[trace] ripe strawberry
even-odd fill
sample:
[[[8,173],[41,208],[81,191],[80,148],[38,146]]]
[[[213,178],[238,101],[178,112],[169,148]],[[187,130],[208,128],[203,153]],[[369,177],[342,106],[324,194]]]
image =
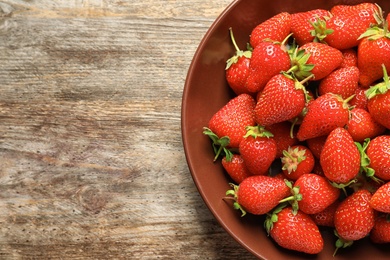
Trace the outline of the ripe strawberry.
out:
[[[383,133],[387,129],[381,125],[374,120],[373,119],[368,111],[360,108],[353,108],[351,111],[351,116],[346,128],[352,137],[354,141],[359,142],[363,142],[367,138],[373,138]]]
[[[244,161],[247,168],[252,174],[257,175],[263,175],[267,174],[270,166],[276,157],[277,149],[277,145],[270,132],[264,130],[264,128],[260,126],[256,126],[252,127],[247,127],[248,132],[244,137],[239,146],[239,151]]]
[[[314,157],[311,151],[306,147],[302,145],[296,145],[289,148],[283,152],[283,156],[281,159],[282,165],[282,170],[287,179],[292,180],[297,180],[301,176],[305,174],[311,173],[314,167]]]
[[[390,224],[389,215],[380,215],[375,219],[375,223],[373,229],[371,230],[370,237],[371,241],[375,243],[381,244],[390,242]]]
[[[314,68],[310,71],[314,74],[314,80],[318,80],[322,79],[328,75],[334,70],[339,67],[343,60],[343,55],[339,50],[325,44],[313,42],[311,43],[307,43],[299,48],[305,50],[306,53],[310,53],[310,56],[307,62],[309,64],[314,64]]]
[[[204,134],[208,135],[211,139],[214,133],[213,141],[220,138],[225,137],[225,136],[229,138],[229,143],[224,147],[232,147],[237,148],[243,139],[246,132],[246,127],[255,125],[254,116],[255,101],[253,97],[247,94],[241,94],[231,100],[213,115],[208,124],[208,129],[205,129]]]
[[[331,46],[340,50],[349,49],[358,46],[359,42],[358,38],[362,34],[373,24],[377,24],[374,13],[379,12],[377,5],[373,4],[362,6],[356,8],[351,8],[347,11],[332,13],[333,15],[330,19],[326,21],[326,28],[334,31],[325,37],[324,41]]]
[[[383,75],[383,65],[388,69],[390,69],[390,35],[388,31],[377,27],[373,27],[368,30],[361,36],[361,40],[358,47],[358,67],[360,71],[360,76],[359,83],[364,87],[368,87],[372,84],[377,80],[381,79]]]
[[[314,156],[315,157],[318,159],[320,158],[320,155],[326,140],[327,136],[328,135],[323,135],[325,136],[320,136],[306,140],[307,145]]]
[[[289,195],[290,190],[282,179],[266,176],[259,175],[257,176],[251,176],[242,181],[239,185],[232,185],[233,189],[226,192],[226,195],[231,195],[235,201],[234,208],[241,211],[243,217],[247,212],[255,215],[259,215],[266,214],[279,204],[279,201]]]
[[[232,156],[227,156],[223,157],[222,161],[222,165],[226,171],[233,181],[237,184],[239,184],[245,179],[251,175],[249,171],[246,167],[244,161],[241,156],[242,155],[236,154],[232,154]]]
[[[286,12],[282,12],[270,18],[256,26],[252,31],[250,37],[250,43],[253,48],[257,47],[261,43],[265,40],[271,40],[281,42],[290,34],[291,22],[291,15]]]
[[[304,174],[298,178],[294,184],[294,187],[299,187],[299,192],[302,196],[302,199],[298,201],[298,205],[300,210],[307,214],[315,214],[320,212],[324,210],[328,207],[338,199],[340,195],[340,189],[337,188],[331,185],[326,178],[318,175],[308,173],[310,174]]]
[[[369,167],[374,170],[375,176],[385,181],[390,181],[390,135],[380,135],[370,141],[367,147],[366,153],[370,161]]]
[[[343,58],[343,60],[341,64],[340,63],[340,68],[343,68],[353,66],[357,67],[357,54],[356,50],[352,48],[353,49],[350,49],[342,50]]]
[[[309,104],[307,112],[301,124],[297,134],[297,138],[302,141],[312,138],[329,134],[333,130],[338,127],[344,127],[348,123],[349,117],[349,109],[347,104],[348,100],[344,100],[339,96],[331,93],[327,93],[321,96],[320,96]]]
[[[273,214],[268,216],[265,223],[266,230],[275,241],[279,245],[284,248],[310,254],[316,254],[322,251],[324,242],[318,227],[310,216],[300,211],[294,214],[292,208],[289,206],[282,209],[277,209]]]
[[[369,10],[373,9],[373,10],[377,9],[377,6],[375,4],[367,2],[363,3],[354,5],[341,5],[341,4],[333,6],[330,10],[331,14],[334,15],[356,15],[356,13],[359,13],[365,10]],[[361,15],[365,16],[364,14]]]
[[[230,34],[232,42],[236,50],[236,54],[234,56],[227,60],[226,71],[226,78],[229,85],[235,93],[237,95],[244,93],[247,93],[246,84],[247,79],[249,75],[250,59],[251,61],[252,51],[250,50],[243,51],[239,49],[235,40],[232,29],[230,27]]]
[[[372,208],[380,212],[389,213],[390,213],[390,182],[387,182],[381,186],[375,191],[370,200],[369,203]]]
[[[359,74],[359,69],[354,66],[349,66],[351,67],[341,68],[337,69],[332,72],[321,81],[318,88],[319,94],[322,95],[329,92],[340,95],[344,99],[345,99],[355,94],[356,89],[358,88]]]
[[[342,201],[336,211],[334,218],[334,222],[336,231],[338,235],[339,239],[336,243],[336,250],[341,247],[351,245],[355,241],[363,238],[367,236],[373,228],[375,215],[374,211],[369,205],[369,201],[372,195],[369,191],[365,190],[358,190],[352,194]]]
[[[260,125],[266,126],[282,122],[297,117],[301,112],[305,106],[306,100],[306,91],[304,85],[291,77],[283,74],[279,74],[272,77],[258,96],[258,100],[255,109],[255,120]]]
[[[330,133],[325,143],[320,156],[320,163],[324,172],[324,175],[332,182],[339,184],[347,184],[355,178],[359,172],[360,168],[360,153],[351,136],[345,128],[339,127]]]
[[[291,31],[297,44],[301,46],[306,43],[314,41],[314,36],[310,33],[313,29],[313,24],[317,22],[318,19],[327,19],[330,17],[330,13],[326,10],[322,9],[316,9],[304,12],[300,12],[291,14]]]
[[[367,90],[366,94],[368,99],[368,103],[367,104],[368,110],[375,121],[376,121],[387,128],[390,129],[390,83],[386,68],[383,65],[383,82],[381,82]]]
[[[248,92],[252,93],[256,93],[262,90],[270,79],[274,76],[278,74],[283,71],[287,71],[290,67],[290,59],[289,55],[286,50],[284,44],[266,41],[258,44],[253,50],[252,55],[250,66],[250,73],[247,79],[246,86]]]
[[[246,133],[246,127],[255,125],[254,109],[256,104],[252,96],[245,94],[241,94],[232,99],[212,116],[208,124],[208,127],[203,127],[203,134],[207,135],[211,139],[215,155],[214,160],[217,160],[220,155],[229,153],[228,148],[238,148]]]
[[[365,110],[369,109],[367,107],[368,100],[365,92],[366,92],[367,89],[360,86],[359,85],[355,92],[354,96],[349,103],[352,107],[365,109]]]
[[[266,127],[266,131],[267,130],[273,134],[273,139],[275,140],[277,147],[277,153],[276,157],[279,158],[283,156],[283,151],[288,149],[288,147],[298,144],[298,140],[295,135],[296,135],[296,131],[292,130],[292,125],[289,121],[286,121],[275,124]]]
[[[330,46],[322,43],[315,42],[311,42],[303,45],[296,50],[291,51],[291,67],[288,72],[292,72],[300,80],[301,80],[309,76],[311,73],[314,74],[314,78],[311,80],[318,80],[322,79],[328,75],[334,70],[339,67],[343,60],[343,56],[341,51]]]
[[[334,227],[334,216],[337,209],[340,203],[337,199],[335,202],[322,211],[311,215],[311,216],[316,224],[319,226]]]

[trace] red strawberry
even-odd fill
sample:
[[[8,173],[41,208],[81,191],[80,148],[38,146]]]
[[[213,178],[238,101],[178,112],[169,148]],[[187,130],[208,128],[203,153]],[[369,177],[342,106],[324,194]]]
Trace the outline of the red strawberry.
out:
[[[343,55],[339,50],[325,44],[313,42],[311,43],[307,43],[299,48],[305,50],[306,53],[310,53],[310,56],[307,62],[309,64],[314,64],[314,68],[310,71],[314,74],[314,80],[320,80],[328,75],[334,70],[339,67],[343,60]]]
[[[301,176],[305,174],[311,173],[314,167],[314,157],[311,151],[306,147],[302,145],[296,145],[289,148],[283,152],[283,156],[281,159],[282,165],[282,170],[287,179],[292,180],[297,180]]]
[[[368,30],[361,36],[361,40],[358,47],[358,67],[360,71],[360,76],[359,83],[364,87],[368,87],[376,81],[383,77],[383,65],[388,69],[390,69],[390,33],[386,30],[379,27],[373,27]]]
[[[248,92],[252,93],[256,93],[262,90],[270,79],[274,76],[278,74],[283,71],[287,71],[290,67],[290,59],[289,55],[286,50],[284,44],[277,43],[266,41],[258,44],[253,50],[252,55],[250,66],[250,73],[248,77],[246,86]]]
[[[362,6],[356,8],[352,8],[348,11],[334,13],[330,19],[326,21],[326,28],[334,31],[326,36],[324,41],[331,46],[340,50],[352,48],[357,46],[359,42],[358,38],[362,34],[373,24],[377,24],[374,13],[379,12],[377,5],[373,4]]]
[[[386,129],[381,125],[376,122],[371,116],[369,112],[363,109],[359,108],[355,108],[351,110],[351,116],[346,128],[351,135],[354,140],[358,142],[363,142],[367,138],[373,138],[381,134],[383,134]]]
[[[328,135],[323,135],[325,136],[321,136],[309,139],[306,140],[307,145],[314,156],[318,159],[320,158],[320,155],[326,140],[327,136]]]
[[[310,74],[314,74],[314,78],[311,80],[318,80],[322,79],[328,75],[334,70],[339,67],[343,60],[343,56],[341,51],[330,46],[322,43],[315,42],[311,42],[303,45],[297,49],[291,51],[291,67],[288,72],[292,72],[300,80],[307,78]]]
[[[316,224],[319,226],[335,227],[334,226],[334,216],[337,209],[340,203],[337,199],[335,202],[322,211],[315,214],[312,214],[311,216]]]
[[[273,134],[273,139],[275,140],[277,147],[277,153],[276,157],[279,158],[283,156],[283,151],[288,149],[288,147],[298,144],[299,140],[295,137],[296,131],[291,132],[292,125],[289,121],[286,121],[275,124],[266,127],[267,130]]]
[[[241,156],[242,155],[236,154],[231,155],[233,156],[225,156],[222,160],[222,165],[228,174],[235,183],[239,184],[245,179],[251,175],[249,171],[246,167],[244,161]]]
[[[259,215],[266,214],[279,204],[279,201],[289,195],[290,191],[286,184],[282,179],[259,175],[257,176],[251,176],[242,181],[239,185],[232,185],[233,189],[226,192],[226,195],[232,195],[235,201],[234,208],[241,211],[243,217],[247,212],[255,215]]]
[[[332,72],[321,81],[318,88],[320,96],[329,92],[340,95],[344,99],[345,99],[355,94],[356,89],[358,88],[359,74],[359,69],[354,66],[349,66],[351,67],[341,68],[337,69]]]
[[[318,19],[327,19],[330,17],[330,13],[326,10],[322,9],[316,9],[304,12],[300,12],[291,14],[291,31],[297,44],[301,46],[306,43],[314,41],[314,37],[311,32],[313,29],[313,24],[317,22]]]
[[[335,228],[338,235],[339,239],[336,243],[336,252],[338,248],[350,245],[355,241],[363,238],[367,236],[373,228],[375,215],[374,211],[369,205],[369,201],[372,195],[369,191],[365,190],[358,190],[352,194],[342,201],[336,211],[334,218]]]
[[[244,138],[241,142],[239,146],[239,151],[244,161],[247,168],[252,174],[257,175],[264,175],[268,173],[269,168],[276,157],[277,149],[277,145],[270,132],[266,131],[260,126],[256,126],[254,127],[248,127],[247,129],[248,131]]]
[[[303,198],[297,202],[300,210],[307,214],[313,214],[318,213],[324,210],[328,207],[338,199],[340,194],[340,189],[337,188],[331,185],[325,177],[320,176],[316,174],[304,174],[298,178],[294,184],[294,187],[299,187],[299,192]]]
[[[285,207],[285,208],[276,210],[272,215],[267,217],[265,224],[267,231],[277,244],[284,248],[310,254],[316,254],[322,251],[324,242],[317,226],[310,216],[299,210],[295,215],[291,207]]]
[[[342,50],[343,58],[343,60],[341,64],[340,63],[340,68],[343,68],[353,66],[357,67],[357,53],[355,49],[345,49],[347,50]]]
[[[372,229],[370,234],[370,238],[372,242],[380,244],[385,243],[390,243],[390,223],[389,216],[381,215],[375,219],[375,223],[373,229]]]
[[[320,156],[320,163],[324,172],[324,175],[332,182],[339,184],[347,184],[355,178],[359,172],[360,168],[360,153],[351,136],[346,129],[339,127],[330,133],[326,140]]]
[[[373,10],[377,9],[377,6],[375,4],[367,2],[363,3],[354,5],[336,5],[331,8],[330,11],[332,15],[357,15],[355,14],[365,10],[369,10],[373,9]]]
[[[270,79],[258,97],[258,100],[255,109],[255,120],[260,125],[266,126],[278,123],[297,117],[301,112],[305,106],[307,98],[306,97],[306,91],[303,84],[284,74],[278,74]]]
[[[229,102],[213,115],[208,124],[209,129],[205,129],[205,134],[211,137],[214,133],[217,138],[228,137],[229,141],[227,146],[237,148],[243,139],[246,132],[246,127],[255,125],[254,117],[254,113],[255,101],[253,97],[247,94],[242,94],[230,100]]]
[[[389,213],[390,213],[390,182],[387,182],[378,188],[372,196],[369,203],[372,208],[380,212]]]
[[[368,99],[368,103],[367,104],[368,110],[375,121],[376,121],[390,130],[390,81],[386,69],[383,65],[383,82],[381,82],[367,90],[366,94]]]
[[[251,61],[252,51],[250,50],[244,51],[240,50],[235,41],[232,29],[230,27],[230,33],[232,42],[236,50],[236,54],[227,61],[226,70],[226,78],[229,85],[237,95],[247,92],[246,86],[246,82],[249,75],[250,59]]]
[[[307,112],[301,124],[297,134],[297,138],[302,141],[312,138],[329,134],[333,130],[338,127],[344,127],[348,123],[349,117],[349,110],[347,102],[349,100],[343,100],[340,96],[330,93],[326,93],[313,101],[309,104]]]
[[[351,99],[352,100],[348,103],[352,106],[356,108],[361,108],[366,110],[368,109],[367,106],[368,101],[367,97],[365,93],[367,89],[360,86],[358,86],[358,87],[355,91],[355,96]]]
[[[375,176],[381,179],[386,181],[390,181],[390,135],[380,135],[370,141],[367,147],[366,154],[370,160],[369,167],[374,170]]]
[[[250,37],[250,43],[253,48],[257,47],[261,43],[265,40],[270,40],[282,42],[290,33],[291,21],[291,15],[286,12],[281,12],[256,26],[252,31]]]

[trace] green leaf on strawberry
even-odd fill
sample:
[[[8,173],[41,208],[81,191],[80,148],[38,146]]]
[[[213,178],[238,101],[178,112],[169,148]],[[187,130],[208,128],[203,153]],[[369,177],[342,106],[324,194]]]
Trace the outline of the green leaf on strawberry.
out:
[[[231,151],[226,147],[228,147],[230,143],[230,139],[228,136],[220,137],[219,137],[207,127],[203,127],[203,134],[207,135],[212,141],[212,146],[215,154],[214,161],[216,161],[217,160],[219,156],[224,155],[226,156],[226,161],[230,161],[233,155]]]
[[[335,31],[332,29],[328,29],[326,26],[326,21],[329,20],[330,17],[324,17],[324,19],[317,18],[316,22],[311,22],[312,26],[313,26],[313,30],[310,31],[311,34],[314,38],[314,42],[324,42],[325,38],[329,35],[333,33]]]
[[[390,88],[390,82],[386,67],[384,66],[386,65],[382,64],[383,72],[383,82],[381,82],[371,87],[366,91],[366,95],[368,99],[372,99],[374,97],[379,94],[385,94]]]
[[[365,173],[366,177],[367,177],[378,183],[382,183],[384,182],[375,176],[375,171],[373,168],[369,167],[371,162],[366,152],[367,147],[368,147],[370,142],[370,138],[366,138],[362,145],[360,142],[355,142],[355,143],[358,148],[359,152],[361,156],[361,167],[360,171],[361,173]]]
[[[285,73],[288,74],[293,74],[298,80],[302,80],[306,78],[311,77],[312,73],[311,72],[315,65],[313,64],[307,64],[311,54],[307,52],[303,49],[299,49],[296,45],[294,49],[293,47],[289,52],[291,61],[291,68]]]
[[[337,238],[338,238],[335,243],[335,247],[336,247],[334,252],[333,255],[334,256],[335,256],[338,250],[338,249],[342,248],[346,248],[352,246],[352,245],[354,241],[348,241],[341,238],[338,234],[336,230],[334,230],[334,233]]]

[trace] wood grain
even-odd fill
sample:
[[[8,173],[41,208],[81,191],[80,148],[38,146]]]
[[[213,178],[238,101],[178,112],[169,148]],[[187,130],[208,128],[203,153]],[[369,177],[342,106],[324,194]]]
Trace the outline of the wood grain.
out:
[[[197,46],[210,25],[231,0],[206,1],[202,0],[159,0],[155,1],[85,0],[64,1],[60,0],[10,0],[0,2],[0,215],[0,259],[248,259],[253,259],[252,255],[238,245],[219,225],[208,210],[197,192],[187,167],[181,141],[180,122],[181,97],[187,71]]]

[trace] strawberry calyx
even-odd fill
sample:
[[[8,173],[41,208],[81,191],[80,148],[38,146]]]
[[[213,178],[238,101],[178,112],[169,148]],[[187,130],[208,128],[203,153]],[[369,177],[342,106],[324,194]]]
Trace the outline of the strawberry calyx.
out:
[[[353,179],[348,182],[346,183],[338,183],[329,181],[330,184],[334,187],[342,190],[345,196],[349,195],[348,194],[346,190],[347,187],[350,187],[354,184],[358,182],[358,180],[357,179]]]
[[[342,248],[346,248],[352,246],[352,245],[354,241],[349,241],[342,238],[341,238],[336,230],[334,230],[334,233],[337,238],[338,238],[335,243],[335,247],[336,247],[334,252],[333,255],[334,256],[335,256],[338,250],[338,249]]]
[[[313,28],[314,29],[310,31],[311,36],[315,37],[314,38],[313,42],[318,42],[325,43],[325,41],[324,41],[326,37],[334,32],[334,30],[332,29],[328,29],[327,26],[327,19],[328,21],[331,17],[331,15],[329,12],[330,16],[328,17],[324,17],[324,19],[322,19],[318,17],[315,22],[310,22]]]
[[[245,51],[241,50],[238,46],[236,42],[234,37],[232,28],[229,28],[230,36],[232,42],[236,51],[236,54],[226,61],[226,65],[225,70],[228,70],[233,64],[237,63],[240,58],[243,57],[250,59],[252,56],[252,49],[248,43],[247,48],[247,50]]]
[[[291,64],[291,65],[290,69],[285,73],[289,74],[293,74],[298,80],[303,80],[309,77],[311,77],[312,73],[313,72],[311,72],[315,65],[313,64],[307,64],[309,58],[310,58],[311,54],[306,52],[304,49],[299,49],[298,46],[294,46],[290,49],[289,53]]]
[[[217,160],[219,156],[224,155],[226,156],[226,160],[230,162],[232,160],[233,154],[227,147],[229,146],[230,142],[230,138],[227,136],[219,137],[210,129],[204,126],[203,130],[203,134],[204,134],[209,137],[212,141],[212,146],[215,154],[214,161],[216,161]]]
[[[388,30],[388,24],[386,20],[383,15],[383,11],[380,6],[377,3],[376,5],[378,9],[378,10],[374,12],[374,17],[376,21],[376,24],[371,25],[364,33],[359,36],[358,40],[360,40],[364,38],[368,38],[368,40],[374,40],[379,39],[383,37],[390,38],[390,34]]]
[[[283,204],[279,204],[273,211],[268,213],[264,222],[264,227],[266,230],[268,237],[271,231],[273,227],[273,224],[277,222],[278,220],[278,213],[280,213],[287,205],[288,207],[288,203],[281,203]]]
[[[234,200],[233,207],[236,210],[240,210],[242,214],[241,213],[241,217],[244,217],[246,214],[246,212],[237,201],[237,197],[239,186],[232,183],[228,184],[234,189],[232,189],[226,191],[226,196],[233,196],[231,197],[226,197],[226,199],[232,199]]]
[[[390,82],[386,67],[384,66],[386,65],[382,64],[383,72],[383,81],[379,83],[374,86],[370,87],[365,93],[367,98],[370,99],[380,94],[385,94],[390,88]]]
[[[290,188],[291,196],[285,198],[279,201],[279,204],[282,204],[286,202],[290,204],[291,204],[292,208],[293,214],[296,215],[299,209],[299,207],[298,202],[302,200],[302,194],[300,194],[300,187],[298,186],[293,186],[293,183],[285,179],[285,184]]]
[[[258,126],[250,126],[246,127],[247,132],[244,136],[244,138],[251,136],[254,138],[261,137],[266,137],[268,138],[273,137],[273,134],[265,129],[265,127],[260,125],[256,125]]]
[[[283,163],[282,170],[287,170],[288,174],[291,174],[291,172],[295,172],[298,166],[302,161],[306,159],[306,149],[301,150],[297,147],[294,148],[290,147],[288,149],[283,151],[283,156],[281,159],[282,165]]]
[[[369,139],[371,138],[366,138],[362,144],[358,142],[354,142],[357,147],[359,151],[361,159],[360,160],[361,163],[360,168],[360,174],[365,173],[365,176],[370,179],[380,184],[383,184],[383,181],[375,176],[375,171],[373,168],[369,167],[370,163],[370,159],[367,154],[366,151],[367,148],[371,140]]]
[[[349,102],[357,95],[355,94],[354,94],[345,99],[343,99],[341,95],[332,93],[329,93],[334,96],[334,97],[337,101],[342,103],[342,106],[344,109],[351,110],[353,107],[349,105]]]

